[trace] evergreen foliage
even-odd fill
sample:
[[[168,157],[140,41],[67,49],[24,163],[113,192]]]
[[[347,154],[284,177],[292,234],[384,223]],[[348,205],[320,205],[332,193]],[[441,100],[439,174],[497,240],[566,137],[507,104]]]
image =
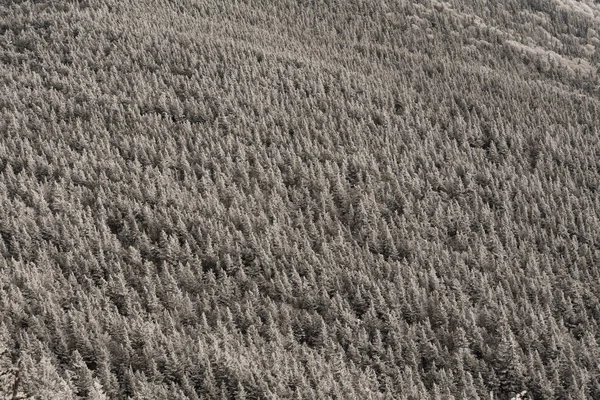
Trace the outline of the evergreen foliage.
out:
[[[278,1],[116,0],[8,0],[0,3],[0,344],[9,351],[0,360],[0,394],[6,398],[62,399],[488,399],[600,399],[600,116],[600,6],[593,1],[438,1],[282,0]]]

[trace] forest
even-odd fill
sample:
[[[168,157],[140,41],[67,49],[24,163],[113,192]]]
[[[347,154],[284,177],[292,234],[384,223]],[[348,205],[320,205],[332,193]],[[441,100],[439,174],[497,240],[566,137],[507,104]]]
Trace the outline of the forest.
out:
[[[4,0],[0,2],[0,400],[187,400],[305,400],[510,400],[526,390],[523,399],[600,400],[600,3],[592,0],[230,0]]]

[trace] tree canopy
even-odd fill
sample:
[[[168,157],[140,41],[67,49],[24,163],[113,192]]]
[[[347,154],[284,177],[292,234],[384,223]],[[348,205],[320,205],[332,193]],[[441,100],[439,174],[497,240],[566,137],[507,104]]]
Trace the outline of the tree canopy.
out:
[[[242,0],[219,2],[188,0],[79,0],[7,0],[0,5],[0,295],[0,347],[8,350],[0,362],[0,394],[12,400],[16,367],[19,396],[41,399],[485,399],[510,399],[524,392],[532,399],[600,399],[600,91],[597,66],[600,61],[600,6],[592,1],[480,1]]]

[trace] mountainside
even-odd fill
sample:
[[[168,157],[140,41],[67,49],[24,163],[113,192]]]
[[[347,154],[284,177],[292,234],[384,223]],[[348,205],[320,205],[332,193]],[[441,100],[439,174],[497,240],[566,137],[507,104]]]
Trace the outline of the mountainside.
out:
[[[0,9],[0,398],[49,400],[100,399],[508,399],[525,390],[527,399],[600,399],[600,4],[591,0],[513,0],[493,1],[239,0],[210,3],[200,0],[3,0]]]

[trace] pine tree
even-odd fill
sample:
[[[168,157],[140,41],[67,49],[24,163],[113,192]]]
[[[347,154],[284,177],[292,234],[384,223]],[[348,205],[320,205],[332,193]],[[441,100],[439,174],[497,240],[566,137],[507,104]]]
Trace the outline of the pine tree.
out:
[[[24,375],[23,386],[26,392],[34,394],[37,397],[50,400],[73,400],[77,399],[75,385],[68,379],[60,375],[57,370],[51,359],[44,355],[39,361],[33,359],[26,353],[23,357],[23,369]]]
[[[97,381],[95,380],[93,385],[89,391],[87,395],[87,399],[92,400],[107,400],[109,399],[106,394],[103,390],[101,384]]]
[[[15,363],[12,362],[8,349],[0,347],[0,395],[2,399],[11,400],[22,400],[31,398],[31,396],[25,393],[22,386],[23,373],[20,360]]]
[[[72,362],[75,372],[75,383],[77,390],[77,395],[83,397],[87,397],[94,388],[94,380],[91,372],[88,368],[80,353],[76,350],[74,350],[72,356],[73,360]]]
[[[237,386],[234,393],[234,399],[237,400],[246,400],[247,398],[247,394],[245,389],[243,385],[240,381],[238,381]]]

